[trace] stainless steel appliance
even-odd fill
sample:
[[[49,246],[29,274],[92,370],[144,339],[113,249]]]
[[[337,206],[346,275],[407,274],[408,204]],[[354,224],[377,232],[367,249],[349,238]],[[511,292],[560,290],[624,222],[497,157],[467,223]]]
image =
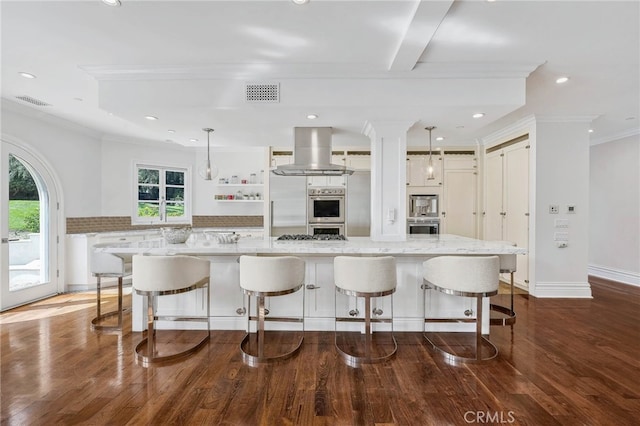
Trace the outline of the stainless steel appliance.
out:
[[[344,241],[348,239],[342,234],[316,234],[312,235],[308,234],[286,234],[280,236],[275,240],[280,241],[305,241],[309,240],[316,241]]]
[[[294,127],[294,160],[293,164],[280,165],[276,169],[272,170],[273,174],[285,176],[329,176],[348,175],[353,173],[353,169],[348,168],[343,165],[331,164],[332,146],[332,127]]]
[[[407,223],[407,234],[439,234],[440,219],[418,218],[408,218]]]
[[[308,228],[308,232],[312,235],[320,236],[325,235],[336,235],[345,236],[345,223],[321,223],[323,224],[315,223],[309,223]]]
[[[414,194],[410,196],[410,217],[423,217],[438,218],[439,214],[439,205],[438,201],[439,199],[438,195],[432,194]]]
[[[340,187],[323,187],[321,188],[309,188],[308,193],[307,220],[309,224],[329,223],[340,224],[344,226],[345,220],[345,189]]]
[[[302,176],[288,176],[286,177],[270,174],[269,179],[270,217],[271,235],[276,237],[285,234],[303,234],[307,232],[307,216],[306,212],[307,202],[307,186],[306,177]]]

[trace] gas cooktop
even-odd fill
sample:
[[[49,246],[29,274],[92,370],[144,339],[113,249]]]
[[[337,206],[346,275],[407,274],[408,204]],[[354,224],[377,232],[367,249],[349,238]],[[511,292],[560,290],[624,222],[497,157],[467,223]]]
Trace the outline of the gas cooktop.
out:
[[[301,241],[305,240],[320,241],[343,241],[348,239],[344,235],[332,234],[318,234],[314,235],[306,234],[285,234],[277,238],[277,241]]]

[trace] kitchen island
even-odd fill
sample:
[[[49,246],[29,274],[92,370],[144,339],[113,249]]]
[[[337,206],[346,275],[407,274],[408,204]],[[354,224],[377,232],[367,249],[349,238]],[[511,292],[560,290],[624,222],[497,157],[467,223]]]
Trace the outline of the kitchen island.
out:
[[[205,290],[160,298],[158,310],[167,315],[180,313],[205,314],[209,302],[211,329],[237,330],[246,328],[246,301],[239,286],[239,273],[238,256],[243,255],[293,255],[302,257],[307,262],[304,292],[300,291],[290,295],[269,300],[268,308],[278,316],[299,314],[304,299],[306,329],[333,331],[335,315],[346,316],[355,312],[362,316],[362,308],[354,299],[341,295],[337,300],[333,278],[333,257],[339,255],[380,256],[396,256],[398,284],[393,299],[394,331],[422,331],[425,304],[430,317],[448,318],[461,317],[474,308],[474,299],[450,296],[430,291],[425,294],[422,288],[422,263],[430,257],[445,255],[475,255],[526,254],[526,250],[504,242],[486,241],[445,234],[407,237],[407,241],[374,241],[366,237],[353,237],[346,241],[279,241],[274,238],[242,238],[236,243],[222,245],[205,233],[194,233],[185,244],[168,244],[162,238],[122,243],[116,243],[96,250],[119,254],[167,255],[185,254],[206,258],[211,262],[211,298],[207,302]],[[142,331],[147,326],[142,314],[146,311],[145,299],[134,294],[132,298],[132,331]],[[473,323],[429,323],[428,330],[473,331]],[[390,298],[380,298],[372,308],[381,310],[386,314],[391,311]],[[487,298],[482,332],[489,333],[489,311]],[[173,323],[165,323],[160,327],[173,327]]]

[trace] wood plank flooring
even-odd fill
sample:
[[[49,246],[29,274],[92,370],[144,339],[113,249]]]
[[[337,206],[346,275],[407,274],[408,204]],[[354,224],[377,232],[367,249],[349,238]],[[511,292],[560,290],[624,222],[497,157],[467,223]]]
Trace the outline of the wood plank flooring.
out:
[[[8,425],[54,424],[121,425],[160,425],[169,424],[208,425],[452,425],[483,424],[558,425],[637,425],[640,417],[640,289],[593,279],[593,300],[538,299],[521,294],[516,297],[517,322],[514,327],[491,327],[491,339],[501,351],[497,359],[482,365],[450,366],[428,347],[420,333],[396,333],[399,347],[395,358],[384,363],[356,368],[345,366],[333,347],[333,332],[307,332],[301,352],[283,363],[250,367],[243,364],[238,347],[243,331],[212,331],[210,344],[186,361],[162,367],[146,368],[136,365],[132,350],[142,335],[126,329],[120,334],[91,333],[89,324],[96,311],[94,293],[63,295],[0,314],[1,340],[1,423]]]

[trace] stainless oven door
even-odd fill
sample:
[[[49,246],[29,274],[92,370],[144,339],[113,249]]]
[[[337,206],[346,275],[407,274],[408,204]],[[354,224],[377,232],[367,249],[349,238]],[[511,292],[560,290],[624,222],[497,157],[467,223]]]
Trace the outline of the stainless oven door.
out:
[[[345,196],[308,196],[308,207],[307,211],[309,223],[319,223],[334,222],[341,223],[345,222]]]
[[[408,222],[407,229],[407,233],[411,235],[424,234],[422,235],[439,234],[439,221],[430,221],[428,222]]]
[[[312,235],[324,235],[328,234],[337,235],[345,235],[345,224],[328,224],[308,224],[308,233]]]

